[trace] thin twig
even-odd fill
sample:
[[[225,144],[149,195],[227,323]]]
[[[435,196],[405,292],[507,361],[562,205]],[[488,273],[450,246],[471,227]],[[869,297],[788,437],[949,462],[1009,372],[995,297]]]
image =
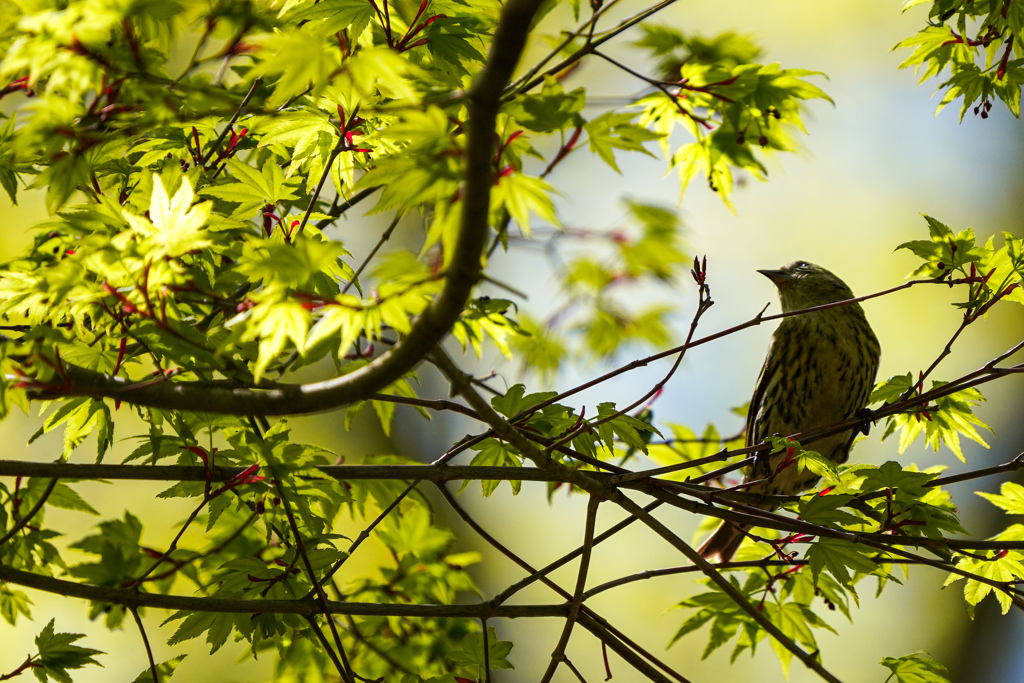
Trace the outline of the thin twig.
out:
[[[586,679],[583,676],[573,664],[569,658],[563,655],[562,661],[570,670],[576,677],[580,683],[587,683]]]
[[[380,401],[415,406],[429,409],[437,411],[448,411],[457,412],[475,419],[480,419],[475,411],[463,405],[443,399],[425,399],[414,397],[409,397],[376,393],[369,396],[369,400],[374,401]]]
[[[346,201],[341,203],[336,207],[332,206],[330,213],[332,218],[319,220],[316,224],[317,228],[322,230],[346,213],[351,208],[362,201],[381,188],[381,186],[369,187],[359,191]]]
[[[331,660],[337,671],[342,672],[346,671],[346,665],[339,659],[338,655],[332,647],[322,630],[317,623],[314,616],[308,615],[306,620],[321,646]],[[343,681],[345,677],[345,673],[341,673]],[[329,614],[326,618],[330,619]]]
[[[691,321],[686,339],[668,372],[641,397],[625,408],[615,411],[611,414],[591,422],[585,422],[557,440],[549,449],[558,447],[567,443],[584,431],[588,431],[619,417],[637,408],[659,393],[678,370],[695,333],[700,320],[703,315],[713,304],[707,287],[701,280],[698,290],[698,304],[697,309]]]
[[[142,639],[149,663],[149,666],[153,681],[153,683],[160,683],[157,666],[154,659],[152,649],[146,631],[136,608],[128,608],[136,623]]]
[[[274,462],[267,461],[273,477],[273,485],[287,518],[295,546],[294,551],[301,560],[308,579],[323,611],[327,624],[331,631],[340,661],[332,657],[339,675],[344,683],[355,683],[355,676],[347,658],[342,641],[332,614],[328,598],[313,568],[292,508],[290,496],[286,491],[281,477],[278,473]],[[267,428],[267,419],[251,415],[250,422],[257,437],[262,441],[264,432]],[[318,631],[315,621],[310,617],[311,626]],[[262,427],[257,429],[257,422]]]
[[[482,637],[484,664],[484,673],[485,683],[491,683],[491,676],[490,672],[491,668],[490,663],[489,640],[487,621],[486,618],[481,620],[482,632]]]
[[[356,539],[354,539],[345,555],[332,566],[325,574],[320,583],[328,581],[345,563],[362,543],[369,537],[372,532],[416,487],[423,480],[414,480],[383,510],[379,514],[371,523],[362,529]]]
[[[690,683],[687,679],[610,624],[592,609],[583,604],[578,620],[580,624],[618,654],[640,672],[655,681],[668,681],[652,664],[658,667],[680,683]],[[437,488],[458,516],[489,544],[530,574],[525,580],[518,583],[516,590],[507,590],[489,601],[498,610],[507,598],[526,585],[538,580],[568,602],[572,596],[546,576],[557,567],[550,565],[538,571],[481,527],[465,510],[443,484],[437,484]],[[594,538],[594,546],[636,520],[628,517],[625,521]],[[562,560],[558,567],[579,555],[582,549]],[[647,509],[652,509],[662,503],[656,501]]]
[[[665,0],[628,18],[609,30],[602,32],[597,39],[590,38],[584,46],[554,66],[546,70],[544,74],[531,76],[527,81],[520,80],[509,86],[507,98],[526,92],[541,84],[546,76],[553,75],[567,68],[595,50],[603,44],[631,27],[674,3],[677,0]]]
[[[949,476],[938,478],[924,484],[924,487],[931,487],[942,486],[992,475],[1024,469],[1024,451],[1010,461],[1000,465],[984,468]]]
[[[412,674],[416,673],[393,657],[385,650],[371,642],[360,630],[352,616],[346,614],[346,619],[349,626],[349,631],[356,640],[360,642],[367,648],[383,660],[396,671],[406,674]]]
[[[763,315],[768,306],[747,321],[678,346],[635,360],[607,373],[548,399],[513,417],[510,422],[517,423],[526,417],[548,406],[621,375],[667,357],[675,355],[688,349],[697,347],[763,323],[798,315],[803,315],[827,309],[844,306],[897,292],[919,284],[936,284],[941,282],[937,279],[910,281],[895,287],[871,294],[842,301],[767,316]]]
[[[60,479],[53,477],[41,495],[39,499],[27,513],[16,520],[15,524],[0,538],[0,546],[2,546],[28,525],[33,517],[42,509]],[[13,513],[16,514],[16,508],[12,508]]]
[[[756,623],[808,667],[829,683],[839,683],[839,679],[829,672],[818,660],[817,653],[806,652],[791,638],[784,633],[695,550],[637,504],[612,487],[608,487],[585,472],[575,470],[553,460],[539,450],[491,407],[465,380],[458,368],[439,347],[431,354],[450,383],[500,436],[516,447],[521,453],[543,469],[555,473],[590,493],[607,499],[623,508],[650,528],[695,564]]]
[[[357,280],[379,249],[389,240],[403,215],[397,214],[368,255],[364,259],[356,270],[351,278],[341,291],[341,294],[345,294]]]
[[[550,683],[553,676],[559,664],[565,661],[565,652],[574,626],[578,618],[583,599],[593,546],[596,518],[601,500],[595,496],[591,495],[588,501],[583,547],[575,589],[570,606],[569,614],[565,621],[561,635],[551,655],[548,667],[541,679],[541,683]]]
[[[131,585],[139,585],[159,566],[169,559],[170,555],[177,549],[177,545],[190,525],[194,522],[198,515],[214,497],[207,492],[198,506],[194,509],[178,531],[167,548],[149,567],[143,574],[130,581]]]
[[[255,91],[262,82],[262,78],[255,78],[249,90],[240,103],[230,120],[212,144],[208,145],[206,154],[202,157],[201,162],[202,166],[206,167],[212,157],[213,154],[217,152],[220,146],[242,113]]]
[[[296,241],[300,237],[315,207],[320,194],[327,179],[331,174],[333,164],[336,159],[345,148],[347,143],[347,139],[342,131],[335,146],[331,151],[320,178],[309,201],[308,205],[299,224],[292,233],[290,238]]]

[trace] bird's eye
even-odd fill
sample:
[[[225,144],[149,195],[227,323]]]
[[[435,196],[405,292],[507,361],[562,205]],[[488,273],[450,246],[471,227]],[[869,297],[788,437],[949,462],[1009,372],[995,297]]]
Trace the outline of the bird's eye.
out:
[[[794,269],[803,270],[808,268],[809,264],[803,261],[799,261],[794,264]]]

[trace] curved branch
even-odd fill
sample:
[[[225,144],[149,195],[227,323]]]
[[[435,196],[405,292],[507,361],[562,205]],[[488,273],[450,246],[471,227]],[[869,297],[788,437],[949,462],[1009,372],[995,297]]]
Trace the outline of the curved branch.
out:
[[[407,335],[396,345],[369,364],[349,374],[321,382],[302,385],[281,385],[271,388],[229,387],[169,382],[135,382],[70,365],[64,365],[66,384],[54,389],[39,389],[28,392],[33,399],[81,395],[104,397],[138,406],[239,415],[289,415],[314,413],[338,408],[365,398],[391,384],[412,369],[446,335],[461,313],[481,275],[481,258],[487,241],[496,119],[503,90],[513,76],[541,0],[511,0],[505,4],[486,63],[466,95],[468,137],[461,223],[441,292],[417,319]]]

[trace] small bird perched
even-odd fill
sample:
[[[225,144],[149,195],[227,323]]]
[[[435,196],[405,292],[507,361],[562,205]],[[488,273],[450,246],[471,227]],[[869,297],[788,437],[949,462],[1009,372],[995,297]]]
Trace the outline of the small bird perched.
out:
[[[859,304],[855,303],[785,318],[774,333],[749,406],[746,445],[753,446],[773,435],[785,436],[836,423],[852,417],[865,406],[873,386],[880,355],[880,346]],[[759,270],[778,287],[784,313],[855,298],[850,288],[834,274],[819,266],[796,260],[778,270]],[[777,471],[786,454],[779,453],[759,458],[745,471],[744,483],[758,482],[742,490],[754,493],[782,495],[794,495],[815,484],[819,477],[806,469],[798,473],[796,463]],[[719,556],[723,562],[730,560],[744,538],[746,527],[725,521],[699,550],[703,557]],[[855,432],[848,430],[813,442],[808,447],[837,464],[847,460]]]

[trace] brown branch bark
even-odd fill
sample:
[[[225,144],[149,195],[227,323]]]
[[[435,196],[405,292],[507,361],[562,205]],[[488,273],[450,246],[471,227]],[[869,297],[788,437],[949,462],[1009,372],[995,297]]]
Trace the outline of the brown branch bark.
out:
[[[607,621],[592,609],[583,604],[577,622],[598,638],[602,643],[617,654],[652,681],[668,683],[669,679],[654,667],[658,667],[680,683],[690,683],[687,679],[664,663]],[[550,565],[538,571],[481,527],[465,510],[443,484],[437,483],[437,489],[460,518],[484,540],[518,566],[529,572],[530,576],[491,599],[491,604],[497,607],[526,585],[539,580],[565,600],[570,601],[573,596],[548,578],[547,574],[580,554],[582,549],[554,565]],[[594,538],[594,545],[616,533],[635,519],[630,518]]]
[[[761,627],[808,667],[829,683],[842,682],[821,665],[816,653],[807,652],[787,636],[711,565],[692,548],[641,507],[614,488],[608,486],[584,472],[573,469],[553,460],[537,448],[494,410],[486,400],[475,391],[458,368],[439,347],[432,355],[434,361],[455,389],[481,416],[497,434],[511,443],[526,457],[543,469],[561,477],[600,499],[613,502],[635,516],[696,565],[727,595]]]
[[[312,616],[323,614],[322,608],[317,602],[308,600],[270,600],[239,598],[198,597],[150,593],[136,590],[96,586],[59,579],[0,565],[0,580],[11,584],[64,596],[120,605],[130,609],[142,607],[199,612],[252,614],[267,613]],[[329,610],[335,615],[451,618],[463,617],[470,618],[564,617],[568,613],[569,605],[515,605],[503,606],[495,610],[489,602],[463,605],[367,603],[328,601]]]
[[[583,599],[593,548],[596,518],[600,503],[600,498],[591,496],[588,502],[583,548],[576,584],[570,605],[570,609],[558,641],[551,655],[548,667],[542,677],[541,683],[549,683],[560,663],[567,662],[565,652],[574,626],[578,620]]]
[[[693,513],[783,531],[835,536],[849,540],[867,539],[895,546],[919,546],[935,542],[920,537],[835,531],[799,520],[749,507],[770,498],[782,503],[790,497],[728,492],[681,482],[653,480],[618,483],[615,476],[592,472],[586,474],[605,485],[613,484],[653,496],[659,501]],[[317,469],[340,480],[403,480],[413,482],[425,481],[437,484],[449,481],[474,480],[509,480],[576,483],[576,475],[567,477],[534,467],[371,465],[332,465]],[[0,476],[45,477],[73,480],[205,481],[205,469],[201,466],[166,466],[40,463],[8,460],[0,460]],[[1003,549],[1024,549],[1024,541],[988,541],[969,539],[946,539],[947,546],[954,550]],[[1007,464],[938,480],[934,483],[949,483],[1024,467],[1024,461],[1014,460]],[[214,466],[210,472],[211,481],[229,481],[245,468]],[[710,504],[735,505],[739,510],[746,503],[746,512]],[[569,562],[575,554],[562,559]],[[595,542],[603,540],[603,533]]]

